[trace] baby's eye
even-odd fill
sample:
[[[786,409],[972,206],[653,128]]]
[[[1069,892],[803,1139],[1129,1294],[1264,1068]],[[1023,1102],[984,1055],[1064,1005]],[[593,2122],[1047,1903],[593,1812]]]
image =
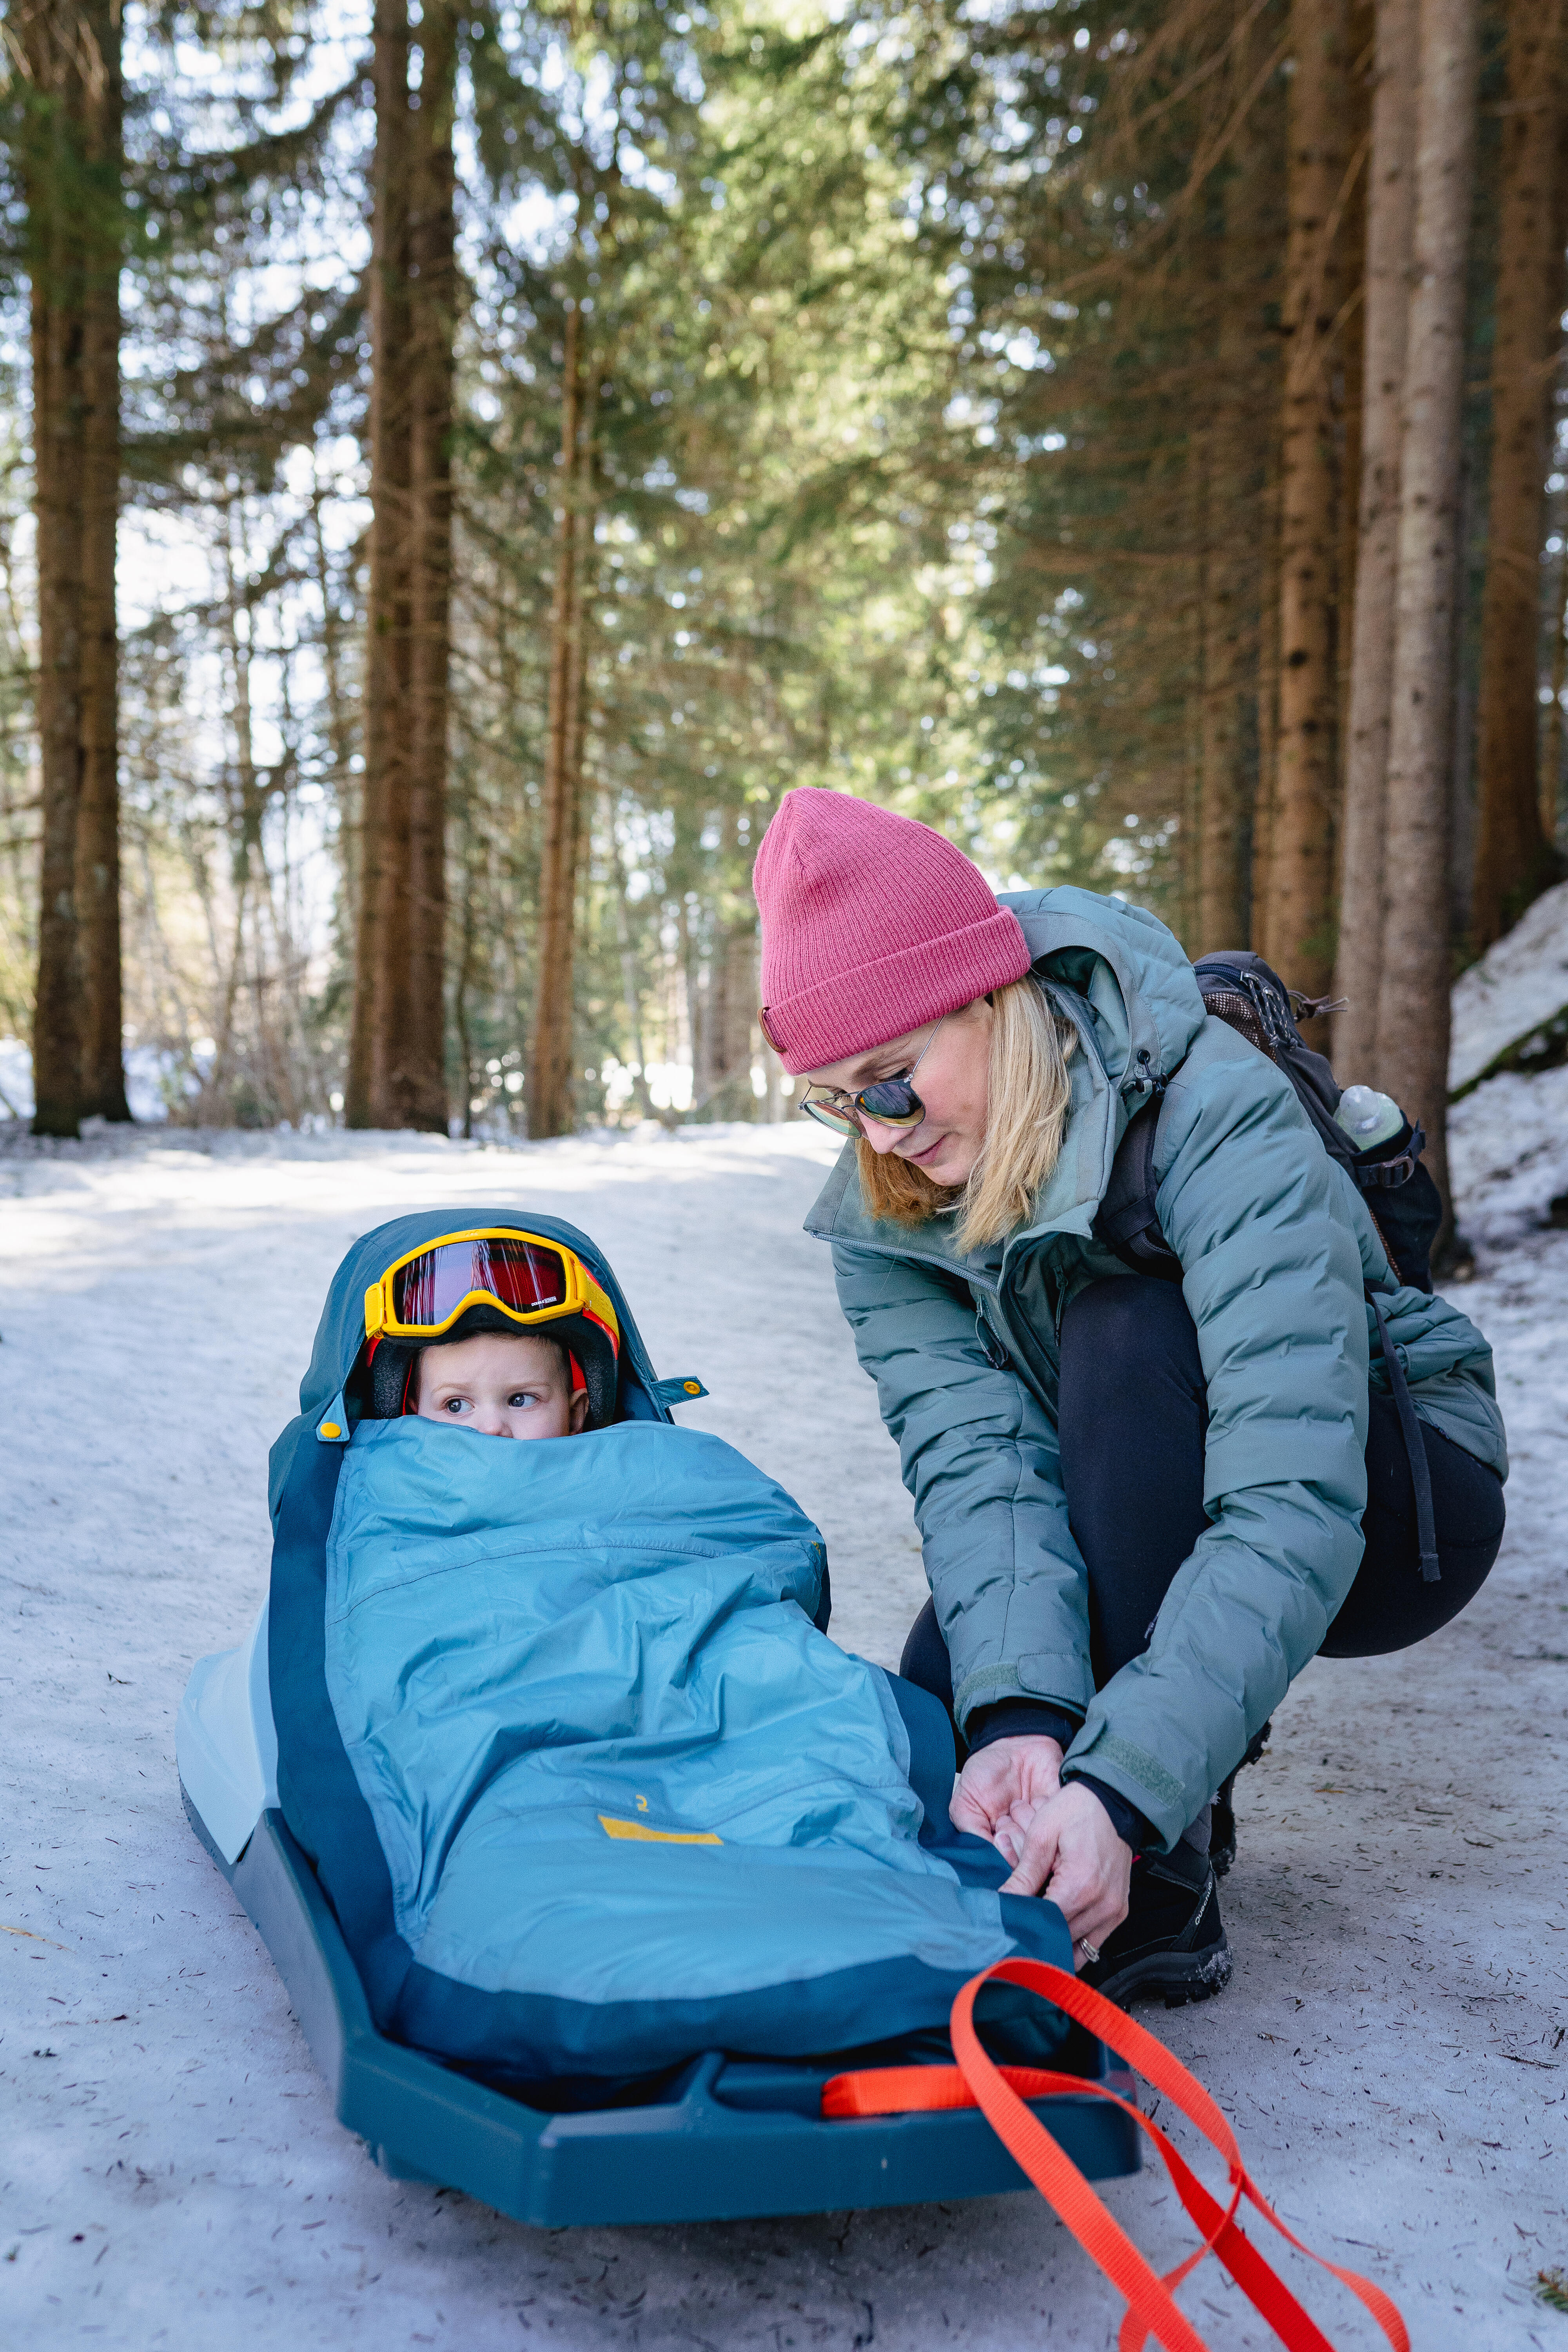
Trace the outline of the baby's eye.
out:
[[[453,1397],[443,1401],[440,1410],[455,1417],[460,1415],[466,1409],[467,1400],[461,1397]]]
[[[511,1393],[508,1400],[509,1407],[515,1409],[525,1409],[533,1405],[539,1401],[535,1392],[525,1391],[519,1391]]]

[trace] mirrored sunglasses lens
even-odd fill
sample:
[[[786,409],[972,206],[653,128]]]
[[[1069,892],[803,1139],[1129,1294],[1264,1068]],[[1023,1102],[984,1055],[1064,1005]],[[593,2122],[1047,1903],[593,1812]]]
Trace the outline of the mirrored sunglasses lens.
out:
[[[820,1124],[839,1137],[849,1137],[858,1133],[858,1122],[847,1112],[822,1101],[809,1099],[803,1102],[800,1108]]]
[[[865,1115],[882,1124],[897,1127],[918,1125],[924,1116],[923,1106],[906,1079],[892,1079],[876,1084],[859,1092],[855,1098],[857,1106]]]

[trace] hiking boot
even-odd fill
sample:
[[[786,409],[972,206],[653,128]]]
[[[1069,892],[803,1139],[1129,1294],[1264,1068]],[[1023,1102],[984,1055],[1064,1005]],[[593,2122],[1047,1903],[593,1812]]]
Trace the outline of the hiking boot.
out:
[[[1082,1980],[1122,2005],[1135,1998],[1163,1998],[1169,2008],[1205,1999],[1221,1991],[1231,1975],[1232,1962],[1220,1916],[1215,1878],[1208,1858],[1183,1842],[1169,1854],[1139,1855],[1132,1867],[1128,1916],[1105,1942],[1099,1960],[1082,1970]]]
[[[1237,1771],[1258,1759],[1264,1752],[1271,1729],[1271,1720],[1265,1723],[1247,1749],[1239,1766],[1223,1781],[1211,1804],[1210,1861],[1216,1876],[1225,1876],[1235,1861],[1237,1850],[1237,1825],[1233,1794]]]

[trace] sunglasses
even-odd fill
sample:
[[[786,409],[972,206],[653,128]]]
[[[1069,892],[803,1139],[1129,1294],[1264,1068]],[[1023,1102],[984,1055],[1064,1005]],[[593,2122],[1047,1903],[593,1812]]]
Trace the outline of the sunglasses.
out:
[[[911,1081],[945,1020],[941,1018],[907,1073],[878,1081],[851,1094],[831,1087],[816,1088],[798,1105],[801,1110],[835,1133],[847,1138],[860,1134],[862,1117],[898,1129],[913,1129],[926,1118],[925,1108]]]
[[[619,1322],[610,1300],[576,1254],[541,1237],[493,1228],[441,1237],[394,1263],[364,1296],[366,1336],[430,1341],[450,1328],[471,1305],[484,1304],[499,1307],[507,1318],[524,1329],[570,1316],[584,1315],[603,1328],[618,1351]]]

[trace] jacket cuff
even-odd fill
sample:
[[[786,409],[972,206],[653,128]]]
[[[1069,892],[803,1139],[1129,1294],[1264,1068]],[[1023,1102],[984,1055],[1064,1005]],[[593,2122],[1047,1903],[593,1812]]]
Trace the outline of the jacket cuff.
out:
[[[1110,1731],[1102,1723],[1085,1739],[1081,1734],[1063,1764],[1063,1780],[1088,1775],[1101,1783],[1142,1814],[1150,1826],[1144,1849],[1167,1852],[1177,1843],[1191,1815],[1183,1786],[1153,1755]]]
[[[967,1740],[969,1720],[979,1712],[1003,1701],[1026,1700],[1066,1714],[1077,1726],[1095,1695],[1086,1662],[1071,1655],[1032,1654],[1009,1663],[994,1662],[975,1667],[956,1682],[952,1705],[958,1727]]]
[[[1053,1738],[1066,1752],[1080,1727],[1079,1717],[1048,1702],[1022,1697],[1005,1700],[974,1710],[970,1716],[964,1736],[971,1754],[1003,1738],[1031,1736]]]
[[[1088,1773],[1079,1773],[1068,1785],[1080,1785],[1092,1792],[1106,1811],[1118,1835],[1130,1848],[1135,1857],[1146,1848],[1159,1843],[1153,1826],[1145,1815],[1117,1790]]]

